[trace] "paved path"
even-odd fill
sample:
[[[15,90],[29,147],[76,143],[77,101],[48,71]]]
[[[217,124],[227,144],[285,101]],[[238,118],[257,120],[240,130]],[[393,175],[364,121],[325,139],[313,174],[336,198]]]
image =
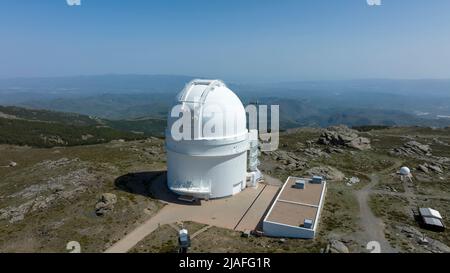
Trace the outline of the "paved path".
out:
[[[136,245],[140,241],[155,230],[161,225],[184,221],[192,221],[215,226],[242,231],[246,229],[255,229],[258,225],[263,215],[278,191],[280,187],[269,185],[261,184],[256,188],[248,188],[236,195],[231,197],[206,201],[202,201],[200,205],[191,204],[177,201],[171,193],[166,191],[156,193],[160,200],[165,200],[166,205],[155,215],[132,231],[105,251],[107,253],[123,253],[128,251]],[[151,183],[156,190],[163,189],[165,184],[165,176],[161,176],[156,180]]]

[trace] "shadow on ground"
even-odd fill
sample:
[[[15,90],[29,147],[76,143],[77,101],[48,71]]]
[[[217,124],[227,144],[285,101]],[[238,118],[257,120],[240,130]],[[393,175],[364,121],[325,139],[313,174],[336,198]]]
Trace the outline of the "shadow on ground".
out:
[[[167,171],[152,171],[148,172],[143,172],[129,173],[116,178],[114,183],[117,189],[130,193],[144,196],[162,201],[162,202],[179,204],[186,205],[200,205],[200,201],[194,202],[188,202],[182,201],[178,199],[178,195],[174,194],[167,186]]]

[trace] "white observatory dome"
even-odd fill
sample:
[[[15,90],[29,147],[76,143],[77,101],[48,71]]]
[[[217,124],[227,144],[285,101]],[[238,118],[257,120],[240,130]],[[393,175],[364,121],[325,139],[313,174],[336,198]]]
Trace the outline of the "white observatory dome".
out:
[[[400,172],[400,174],[405,176],[409,176],[411,173],[410,169],[408,167],[404,166],[405,167],[401,167]]]
[[[246,187],[247,167],[247,152],[249,148],[248,133],[246,126],[246,113],[243,105],[240,100],[221,80],[193,80],[177,95],[176,100],[168,119],[168,125],[166,132],[167,168],[168,187],[177,194],[191,196],[199,198],[218,198],[236,194]]]

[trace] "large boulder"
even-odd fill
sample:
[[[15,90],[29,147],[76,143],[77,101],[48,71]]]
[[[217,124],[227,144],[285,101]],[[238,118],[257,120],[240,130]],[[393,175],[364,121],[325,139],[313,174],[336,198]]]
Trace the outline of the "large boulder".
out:
[[[117,198],[115,194],[109,193],[103,193],[98,201],[95,206],[95,211],[98,216],[101,216],[113,210],[114,206],[114,205],[117,201]]]
[[[367,150],[371,148],[370,140],[367,138],[361,137],[357,137],[349,142],[347,145],[348,146],[355,149],[360,150]]]
[[[416,141],[410,141],[405,143],[402,147],[394,148],[391,152],[391,154],[401,156],[430,156],[432,155],[430,146],[428,145],[422,144]]]
[[[328,252],[333,253],[349,253],[349,250],[347,246],[342,242],[334,239],[330,241],[328,247]]]
[[[343,125],[338,126],[333,126],[328,128],[324,131],[322,133],[318,140],[318,143],[324,145],[341,146],[353,148],[359,150],[366,150],[371,148],[370,141],[368,138],[360,137],[357,131],[349,128]]]

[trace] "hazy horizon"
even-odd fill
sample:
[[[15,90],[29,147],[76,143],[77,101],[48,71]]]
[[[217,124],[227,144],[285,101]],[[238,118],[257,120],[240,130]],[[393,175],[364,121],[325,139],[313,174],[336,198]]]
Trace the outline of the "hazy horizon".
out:
[[[0,81],[17,80],[51,79],[80,78],[118,76],[131,76],[154,77],[162,76],[163,77],[189,77],[193,79],[216,79],[225,80],[217,77],[211,77],[199,75],[168,74],[164,74],[158,73],[154,74],[136,73],[101,73],[97,74],[88,74],[58,75],[36,76],[25,76],[4,77],[0,76]],[[244,84],[266,84],[289,83],[327,82],[347,82],[370,81],[440,81],[450,81],[450,76],[445,78],[375,78],[359,78],[337,79],[303,79],[279,80],[275,79],[266,81],[250,80],[230,80],[229,83]]]
[[[382,6],[369,6],[365,0],[354,0],[342,2],[318,1],[234,1],[183,1],[175,0],[146,2],[142,1],[81,1],[81,6],[68,6],[65,0],[24,1],[6,0],[0,11],[0,78],[58,77],[115,74],[176,75],[190,75],[224,79],[225,81],[249,83],[378,79],[448,79],[450,74],[450,15],[450,2],[445,0],[428,1],[414,0],[382,1]]]

